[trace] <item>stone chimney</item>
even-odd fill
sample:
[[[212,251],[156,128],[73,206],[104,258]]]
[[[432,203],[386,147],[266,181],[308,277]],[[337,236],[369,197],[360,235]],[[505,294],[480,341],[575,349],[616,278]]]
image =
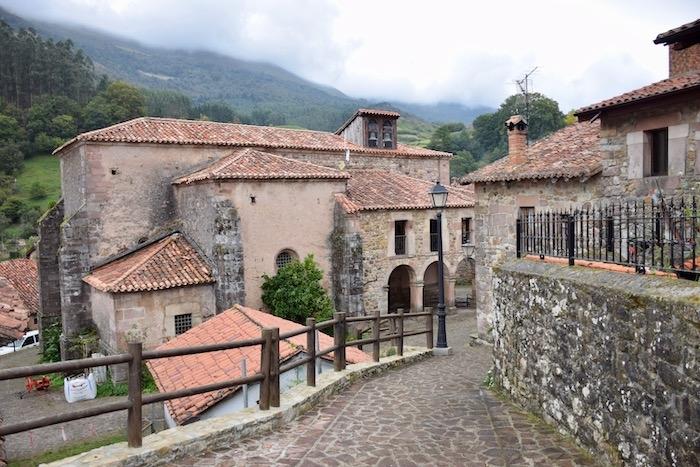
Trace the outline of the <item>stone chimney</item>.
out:
[[[526,154],[527,144],[528,124],[522,115],[513,115],[505,123],[508,136],[508,155],[513,163],[518,164],[526,162],[527,158]]]
[[[669,78],[673,78],[679,76],[689,73],[695,73],[700,71],[700,18],[690,23],[685,24],[665,32],[658,35],[654,41],[655,44],[663,44],[668,47],[669,57]]]

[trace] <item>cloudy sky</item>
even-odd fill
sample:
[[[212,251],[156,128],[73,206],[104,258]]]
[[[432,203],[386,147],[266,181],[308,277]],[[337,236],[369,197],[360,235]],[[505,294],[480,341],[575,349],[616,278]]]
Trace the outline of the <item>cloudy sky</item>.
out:
[[[47,20],[81,24],[157,46],[210,50],[240,58],[271,62],[313,81],[332,86],[351,96],[417,102],[455,101],[470,105],[482,104],[495,107],[508,95],[515,92],[514,80],[537,65],[532,83],[535,90],[557,99],[564,111],[667,77],[667,51],[651,42],[656,34],[698,18],[697,0],[531,0],[527,1],[385,0],[0,0],[0,4],[21,15]]]

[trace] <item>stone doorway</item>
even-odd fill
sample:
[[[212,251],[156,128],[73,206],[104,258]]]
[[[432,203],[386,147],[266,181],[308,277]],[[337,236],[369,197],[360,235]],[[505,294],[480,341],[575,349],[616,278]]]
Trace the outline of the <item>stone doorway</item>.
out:
[[[390,274],[388,284],[388,313],[395,313],[398,308],[402,308],[408,313],[411,309],[411,285],[414,281],[414,272],[410,266],[402,265],[395,268]]]
[[[455,275],[455,306],[458,308],[474,308],[476,301],[475,264],[473,259],[469,258],[465,258],[458,264]]]
[[[435,308],[438,304],[439,295],[438,284],[438,263],[436,260],[425,269],[423,280],[423,306]],[[449,287],[450,289],[449,277],[446,265],[444,266],[443,272],[445,291],[445,297],[446,305],[450,305],[449,294]]]

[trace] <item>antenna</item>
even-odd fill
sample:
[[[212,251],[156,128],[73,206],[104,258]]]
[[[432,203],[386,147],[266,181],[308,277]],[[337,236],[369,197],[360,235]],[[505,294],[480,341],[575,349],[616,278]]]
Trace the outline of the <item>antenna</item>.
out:
[[[530,122],[530,117],[529,86],[530,76],[534,74],[538,67],[536,66],[530,71],[524,75],[523,79],[515,81],[521,92],[524,96],[525,100],[525,119],[529,126]],[[528,132],[527,141],[528,146],[529,144],[529,134]]]

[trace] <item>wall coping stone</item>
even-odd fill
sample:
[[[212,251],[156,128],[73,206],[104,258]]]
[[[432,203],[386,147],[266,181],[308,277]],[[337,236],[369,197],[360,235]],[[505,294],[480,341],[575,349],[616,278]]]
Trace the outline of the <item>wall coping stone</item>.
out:
[[[71,457],[50,463],[42,466],[143,466],[170,465],[179,458],[208,449],[213,449],[229,446],[232,441],[274,429],[292,420],[321,402],[329,396],[340,391],[359,379],[381,374],[391,369],[420,361],[432,355],[432,349],[406,347],[403,357],[393,356],[381,358],[379,362],[366,362],[349,365],[342,372],[328,371],[318,376],[316,388],[302,384],[295,386],[282,394],[280,407],[261,412],[257,407],[252,407],[224,416],[208,419],[162,431],[145,437],[141,448],[129,448],[125,442],[105,446]]]
[[[679,305],[676,309],[689,321],[700,324],[700,282],[679,279],[667,277],[625,273],[589,268],[581,266],[566,266],[524,259],[506,261],[494,267],[494,271],[529,274],[548,278],[561,279],[588,286],[603,288],[625,296],[635,296],[653,300],[663,299],[665,303],[672,302]]]

